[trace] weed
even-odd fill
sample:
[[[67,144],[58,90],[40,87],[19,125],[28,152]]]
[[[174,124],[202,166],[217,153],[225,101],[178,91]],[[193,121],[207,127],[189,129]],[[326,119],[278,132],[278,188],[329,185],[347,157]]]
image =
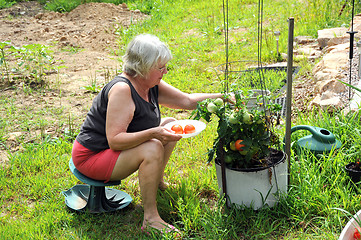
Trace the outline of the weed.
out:
[[[33,44],[25,45],[21,47],[17,47],[13,46],[10,42],[0,42],[0,66],[2,70],[2,81],[21,81],[27,83],[31,83],[43,86],[45,82],[44,78],[47,73],[49,73],[56,68],[52,66],[53,62],[53,58],[51,55],[52,51],[51,51],[50,47],[44,45],[38,44]]]

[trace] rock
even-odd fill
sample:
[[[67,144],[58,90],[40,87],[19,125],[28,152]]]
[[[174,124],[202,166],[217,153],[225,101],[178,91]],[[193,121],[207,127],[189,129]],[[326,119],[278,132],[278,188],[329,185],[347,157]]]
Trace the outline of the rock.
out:
[[[128,7],[126,3],[122,3],[121,6],[122,8],[126,10],[127,8],[128,10]]]
[[[8,136],[7,140],[10,141],[15,141],[21,136],[22,136],[23,133],[21,132],[11,132],[13,133],[9,133]]]
[[[317,50],[313,47],[308,45],[304,46],[303,46],[299,48],[296,50],[297,54],[306,55],[312,55],[316,54]]]
[[[344,44],[340,44],[332,46],[331,46],[328,48],[326,50],[327,53],[332,53],[341,52],[345,53],[346,51],[348,54],[349,48],[349,43],[342,43]]]
[[[310,36],[298,36],[294,38],[296,39],[295,40],[297,44],[301,44],[301,45],[313,43],[316,41],[318,41]]]
[[[332,51],[329,53],[324,55],[322,60],[317,64],[316,65],[313,70],[313,74],[316,74],[316,72],[321,71],[325,69],[331,69],[336,70],[338,71],[346,68],[347,67],[348,59],[348,53],[344,51]]]
[[[353,110],[359,110],[361,107],[361,92],[357,91],[355,91],[355,93],[351,101],[350,102],[350,109]],[[359,83],[355,86],[360,89],[361,89],[361,82],[357,82]]]
[[[328,29],[318,30],[318,39],[317,39],[319,46],[322,50],[324,48],[328,45],[328,43],[332,38],[341,37],[347,34],[348,29],[344,27],[340,27],[338,28],[334,28]]]
[[[328,90],[324,92],[321,94],[321,96],[320,100],[322,101],[334,98],[334,97],[338,97],[337,96],[335,93]]]
[[[338,37],[330,39],[327,44],[328,47],[337,45],[347,43],[349,44],[349,36],[340,36],[342,37]]]
[[[354,18],[354,26],[353,24],[354,29],[352,30],[359,32],[355,34],[355,38],[357,39],[361,38],[361,14],[357,14]],[[351,30],[351,29],[352,28],[348,29]]]
[[[323,97],[320,95],[319,95],[315,97],[311,103],[310,106],[311,110],[314,107],[318,107],[329,112],[331,112],[342,109],[343,107],[343,105],[340,97],[338,96],[334,96],[330,98],[327,98],[330,96],[327,96],[327,95]]]
[[[316,93],[321,93],[321,94],[328,91],[331,91],[335,93],[341,93],[347,90],[344,84],[336,80],[324,80],[316,83],[315,90]]]
[[[329,69],[323,69],[325,70],[318,71],[314,74],[314,78],[315,82],[328,81],[333,79],[338,75],[338,71],[337,70]]]

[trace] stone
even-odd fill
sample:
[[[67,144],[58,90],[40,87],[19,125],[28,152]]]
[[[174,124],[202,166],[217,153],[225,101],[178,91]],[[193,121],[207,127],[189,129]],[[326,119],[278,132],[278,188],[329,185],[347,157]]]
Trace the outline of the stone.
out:
[[[316,88],[317,86],[317,84],[320,82],[328,81],[328,80],[332,79],[333,75],[329,73],[331,72],[320,70],[322,71],[317,71],[314,75],[314,79],[316,83]]]
[[[321,96],[320,100],[322,101],[334,98],[334,97],[338,97],[337,96],[334,92],[328,90],[326,91],[321,94]]]
[[[340,70],[345,69],[347,68],[348,58],[348,53],[343,51],[338,51],[332,52],[332,51],[329,53],[324,55],[322,60],[317,64],[316,65],[313,70],[313,74],[316,74],[316,72],[321,71],[325,69],[329,69]]]
[[[296,51],[298,54],[305,55],[315,55],[317,51],[316,49],[311,46],[307,45],[305,46],[303,46],[297,49]]]
[[[295,41],[297,44],[301,44],[301,45],[313,43],[316,41],[318,41],[310,36],[297,36],[296,38],[295,36]]]
[[[333,38],[329,40],[327,45],[328,47],[337,45],[347,43],[349,44],[349,36],[341,36],[343,37],[339,37]]]
[[[330,46],[327,50],[328,53],[343,52],[348,52],[349,50],[349,41],[348,43],[338,44],[339,45]]]
[[[358,32],[355,34],[355,38],[358,39],[360,39],[361,37],[361,14],[357,14],[354,18],[354,26],[353,24],[354,29],[353,30]],[[348,29],[351,30],[351,29],[352,28]]]
[[[318,107],[329,112],[333,112],[339,110],[343,108],[343,105],[340,97],[338,96],[336,96],[322,100],[322,96],[321,95],[317,95],[313,100],[310,105],[311,109],[314,107]]]
[[[21,132],[11,132],[13,133],[9,133],[8,136],[7,140],[10,141],[15,141],[21,136],[22,136],[23,133]]]
[[[347,90],[344,84],[338,81],[333,79],[334,80],[325,80],[317,82],[315,88],[315,92],[317,93],[321,93],[321,94],[326,92],[331,91],[334,93],[341,93]]]
[[[359,110],[361,107],[361,92],[360,92],[356,90],[354,90],[355,92],[353,97],[350,102],[350,109],[353,110]],[[361,82],[357,82],[359,83],[354,87],[358,87],[356,88],[361,89]]]
[[[325,80],[340,79],[340,72],[338,70],[332,69],[328,69],[326,68],[321,71],[316,72],[314,76],[314,79],[316,82]]]
[[[344,27],[341,27],[337,28],[332,28],[328,29],[318,30],[318,38],[317,40],[320,48],[322,49],[326,47],[327,46],[330,39],[343,36],[343,35],[347,34],[348,29]]]

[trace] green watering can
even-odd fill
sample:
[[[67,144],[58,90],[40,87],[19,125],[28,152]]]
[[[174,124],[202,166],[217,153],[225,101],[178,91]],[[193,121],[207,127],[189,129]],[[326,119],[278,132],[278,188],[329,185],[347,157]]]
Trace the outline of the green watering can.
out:
[[[304,137],[298,140],[296,144],[298,148],[302,150],[306,149],[310,151],[315,154],[318,154],[327,153],[331,151],[331,149],[339,149],[341,146],[341,142],[335,138],[334,134],[329,131],[326,129],[312,126],[304,125],[300,125],[291,128],[291,134],[296,131],[299,130],[307,130],[311,132],[313,134]]]

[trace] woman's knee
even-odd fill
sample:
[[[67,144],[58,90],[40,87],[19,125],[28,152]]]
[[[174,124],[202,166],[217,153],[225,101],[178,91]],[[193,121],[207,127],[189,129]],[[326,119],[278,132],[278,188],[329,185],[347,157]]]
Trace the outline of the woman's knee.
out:
[[[163,145],[162,142],[156,139],[152,139],[147,142],[146,142],[144,147],[143,150],[144,158],[147,159],[158,159],[161,161],[163,160],[164,152],[165,150]]]

